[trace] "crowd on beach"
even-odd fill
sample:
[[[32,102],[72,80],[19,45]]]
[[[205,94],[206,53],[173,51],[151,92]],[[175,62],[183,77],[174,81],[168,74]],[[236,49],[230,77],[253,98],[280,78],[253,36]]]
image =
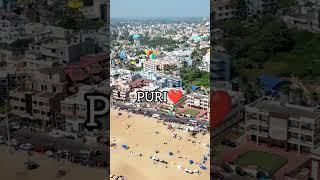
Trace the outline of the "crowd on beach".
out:
[[[183,169],[182,165],[179,164],[175,162],[169,162],[163,159],[158,157],[157,154],[160,154],[159,150],[155,149],[153,153],[148,156],[145,156],[140,152],[135,153],[132,147],[126,144],[122,144],[122,146],[116,137],[112,137],[110,147],[116,149],[119,147],[126,151],[131,155],[140,158],[144,156],[144,157],[148,157],[152,161],[154,165],[158,165],[156,164],[163,165],[166,169],[170,166],[176,166],[179,170]],[[185,130],[185,131],[190,133],[191,137],[186,139],[186,140],[191,142],[194,144],[198,143],[201,144],[201,141],[197,142],[196,135],[201,132],[203,136],[208,131],[205,129],[198,129],[196,130],[189,127],[185,125],[167,122],[162,121],[158,119],[156,123],[161,123],[165,126],[166,126],[168,130],[172,132],[172,136],[171,134],[172,139],[183,140],[182,136],[179,136],[177,131],[181,131]],[[203,171],[207,170],[205,164],[208,160],[208,157],[210,157],[210,146],[205,144],[202,144],[204,148],[208,149],[208,153],[202,156],[204,157],[198,162],[191,160],[187,157],[182,157],[179,150],[176,152],[168,152],[168,156],[175,156],[175,155],[179,156],[178,159],[189,162],[189,166],[184,168],[184,172],[188,173],[189,174],[201,174],[201,171]],[[128,126],[127,124],[127,129],[130,129],[131,125],[130,123]],[[155,130],[155,134],[159,134],[160,132]],[[163,142],[164,146],[168,144],[168,142]],[[191,169],[192,167],[196,169],[192,170]],[[117,114],[120,116],[123,114]],[[131,116],[129,115],[128,119]]]

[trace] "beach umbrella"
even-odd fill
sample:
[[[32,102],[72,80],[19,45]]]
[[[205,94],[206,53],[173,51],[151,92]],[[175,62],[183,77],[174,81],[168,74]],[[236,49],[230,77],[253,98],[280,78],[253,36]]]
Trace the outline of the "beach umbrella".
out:
[[[204,154],[203,159],[204,161],[208,160],[208,159]]]
[[[169,155],[172,156],[174,154],[171,152],[169,152]]]
[[[122,145],[122,146],[124,149],[128,149],[130,148],[126,145]]]
[[[195,162],[193,160],[189,160],[189,163],[192,164]]]
[[[204,170],[208,169],[204,166],[202,165],[201,165],[199,167]]]

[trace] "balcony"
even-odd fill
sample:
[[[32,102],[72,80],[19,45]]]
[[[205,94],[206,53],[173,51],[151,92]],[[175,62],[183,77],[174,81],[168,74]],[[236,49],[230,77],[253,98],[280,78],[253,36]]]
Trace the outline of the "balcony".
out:
[[[299,144],[299,139],[294,137],[290,137],[289,139],[288,137],[288,142],[294,144]]]
[[[300,141],[301,145],[302,145],[310,147],[313,147],[313,145],[312,141],[308,141],[302,140]]]
[[[300,129],[298,127],[290,126],[289,125],[288,131],[293,132],[300,133]]]
[[[251,119],[246,119],[245,122],[246,126],[255,125],[259,124],[258,123],[258,121],[259,120],[255,119],[249,118]]]
[[[308,135],[313,136],[314,132],[313,134],[313,130],[301,128],[301,133],[305,135]]]

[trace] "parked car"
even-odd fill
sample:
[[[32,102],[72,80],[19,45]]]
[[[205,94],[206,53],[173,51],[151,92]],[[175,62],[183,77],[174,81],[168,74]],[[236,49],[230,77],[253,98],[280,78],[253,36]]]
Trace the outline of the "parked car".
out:
[[[237,174],[241,176],[245,176],[248,174],[240,167],[236,167],[236,169],[235,169]]]
[[[13,139],[10,139],[12,140],[6,141],[6,144],[9,146],[19,146],[19,144],[17,140]]]
[[[11,123],[10,125],[13,131],[14,130],[19,130],[21,127],[19,124],[14,122],[15,123]]]
[[[231,173],[233,173],[233,169],[227,164],[222,164],[221,168],[222,168],[224,172]]]
[[[52,131],[48,134],[51,136],[57,138],[63,138],[63,134],[61,132],[57,131]]]
[[[25,150],[33,150],[34,149],[34,145],[30,143],[24,143],[26,144],[21,144],[19,147],[20,149]]]
[[[6,141],[6,137],[2,136],[0,136],[0,144],[4,144]]]

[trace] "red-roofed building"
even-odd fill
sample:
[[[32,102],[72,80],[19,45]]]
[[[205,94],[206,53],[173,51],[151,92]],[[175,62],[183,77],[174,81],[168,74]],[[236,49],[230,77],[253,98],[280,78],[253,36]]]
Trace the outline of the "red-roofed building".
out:
[[[150,80],[143,79],[141,78],[142,79],[137,79],[134,81],[133,81],[129,84],[130,86],[130,88],[140,88],[144,86],[147,86],[151,83],[153,82]]]
[[[93,55],[89,55],[80,57],[80,61],[79,63],[71,64],[67,65],[64,70],[66,78],[69,82],[76,83],[86,83],[84,84],[93,83],[98,83],[105,79],[106,75],[102,66],[106,63],[107,59],[106,53],[101,53],[99,54]]]

